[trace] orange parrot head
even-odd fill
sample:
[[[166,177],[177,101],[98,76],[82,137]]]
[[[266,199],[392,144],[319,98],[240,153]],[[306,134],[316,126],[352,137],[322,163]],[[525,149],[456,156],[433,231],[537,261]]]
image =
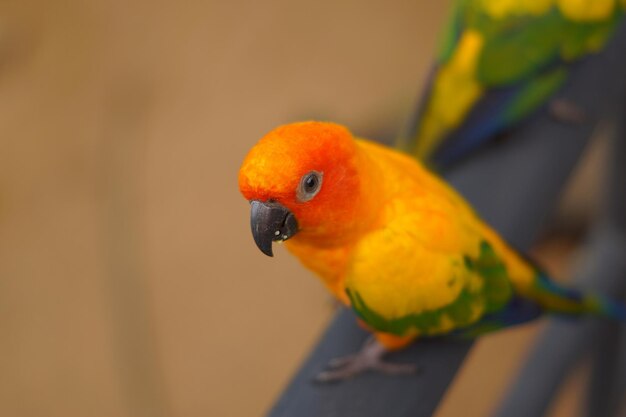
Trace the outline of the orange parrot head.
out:
[[[260,250],[268,256],[272,256],[272,242],[291,238],[297,234],[297,239],[316,245],[330,245],[348,237],[359,228],[359,204],[362,191],[359,166],[360,156],[356,142],[348,130],[337,124],[318,122],[303,122],[278,127],[260,140],[248,153],[239,172],[239,187],[242,194],[251,204],[251,226],[254,239]]]

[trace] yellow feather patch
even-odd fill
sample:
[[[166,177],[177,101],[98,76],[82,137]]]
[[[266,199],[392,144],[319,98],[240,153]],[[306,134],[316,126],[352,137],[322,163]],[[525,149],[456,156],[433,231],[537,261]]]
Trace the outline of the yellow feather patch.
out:
[[[456,324],[447,314],[443,314],[440,319],[440,320],[438,328],[432,330],[433,334],[445,334],[455,329],[456,325]]]
[[[420,128],[418,144],[416,151],[419,156],[427,155],[436,144],[437,140],[454,128],[459,125],[471,107],[483,93],[483,89],[476,79],[475,75],[478,56],[482,48],[484,41],[480,33],[473,30],[469,30],[464,33],[459,41],[458,47],[450,61],[441,68],[433,85],[432,99],[422,120],[424,121]]]
[[[371,308],[386,318],[395,318],[428,310],[435,310],[451,303],[459,296],[467,279],[467,272],[453,266],[453,258],[434,254],[415,242],[402,231],[394,227],[370,234],[358,246],[348,275],[345,282],[346,287],[359,293]]]
[[[589,22],[607,20],[612,14],[616,4],[615,0],[557,0],[557,3],[561,11],[565,17],[573,21],[580,22]]]
[[[430,197],[423,199],[398,199],[388,202],[385,218],[385,227],[370,233],[362,238],[355,248],[345,283],[346,287],[359,293],[371,308],[386,318],[395,318],[424,311],[438,309],[453,303],[462,291],[479,292],[482,288],[483,283],[476,274],[465,267],[462,255],[477,256],[478,233],[458,234],[459,221],[464,221],[464,209],[454,206],[454,200],[442,200]]]
[[[545,13],[554,5],[554,0],[483,0],[482,3],[483,8],[493,19],[500,19],[510,15],[523,15],[527,14],[532,15],[540,15]]]

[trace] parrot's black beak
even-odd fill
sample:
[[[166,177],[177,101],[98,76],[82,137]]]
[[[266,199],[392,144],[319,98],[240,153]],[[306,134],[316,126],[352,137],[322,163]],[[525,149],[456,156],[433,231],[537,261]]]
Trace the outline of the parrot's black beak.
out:
[[[256,200],[251,200],[251,228],[254,240],[259,249],[265,254],[273,257],[272,246],[272,241],[285,241],[297,233],[298,229],[298,225],[295,216],[284,206],[276,202],[263,202]]]

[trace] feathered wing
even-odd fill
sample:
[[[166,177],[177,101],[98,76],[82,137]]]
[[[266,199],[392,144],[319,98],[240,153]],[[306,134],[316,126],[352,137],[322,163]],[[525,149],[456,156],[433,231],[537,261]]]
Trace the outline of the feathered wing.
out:
[[[372,330],[402,338],[453,333],[475,335],[531,320],[544,311],[568,314],[592,313],[619,318],[620,307],[595,297],[564,289],[554,284],[531,262],[504,243],[500,237],[480,220],[470,207],[453,189],[406,156],[362,140],[359,145],[377,162],[377,171],[385,178],[384,187],[375,192],[382,205],[376,225],[351,246],[340,286],[355,312]]]
[[[353,310],[373,330],[401,337],[431,336],[449,334],[465,337],[475,337],[485,333],[533,320],[545,312],[567,315],[589,314],[626,321],[626,307],[600,296],[562,287],[552,281],[529,261],[501,243],[483,229],[477,219],[473,220],[460,211],[458,216],[439,216],[433,211],[422,217],[413,212],[388,223],[386,227],[371,233],[360,242],[353,255],[350,270],[345,280],[345,288]],[[431,238],[421,238],[420,231]]]
[[[360,242],[353,255],[350,270],[345,281],[346,290],[352,306],[358,316],[374,330],[404,337],[445,334],[457,329],[467,327],[479,320],[482,316],[502,309],[513,295],[513,288],[505,267],[489,243],[471,230],[461,231],[463,219],[445,215],[439,216],[431,211],[424,216],[411,212],[390,222],[382,229],[372,232]],[[431,239],[435,230],[440,239]]]
[[[510,128],[546,104],[567,80],[569,72],[581,59],[602,49],[623,16],[624,2],[620,0],[596,0],[592,3],[572,0],[461,0],[456,3],[444,35],[429,82],[413,127],[414,136],[402,138],[399,145],[402,149],[438,167],[446,166],[498,134]]]

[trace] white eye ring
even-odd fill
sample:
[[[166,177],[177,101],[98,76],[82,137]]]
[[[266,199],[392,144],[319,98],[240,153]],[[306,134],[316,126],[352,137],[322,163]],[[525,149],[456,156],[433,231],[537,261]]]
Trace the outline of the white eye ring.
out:
[[[299,202],[306,202],[311,200],[320,190],[322,185],[323,177],[323,172],[314,171],[310,171],[302,177],[298,186],[296,190],[296,196]]]

